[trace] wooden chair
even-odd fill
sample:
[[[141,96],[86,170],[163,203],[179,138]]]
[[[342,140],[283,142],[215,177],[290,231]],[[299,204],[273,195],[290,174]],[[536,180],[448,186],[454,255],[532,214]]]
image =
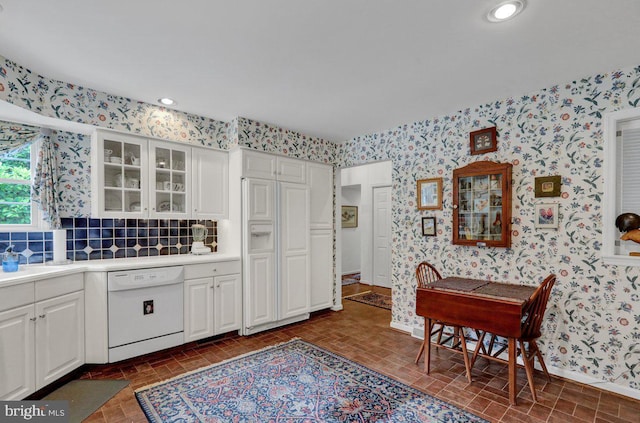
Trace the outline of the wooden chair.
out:
[[[466,347],[466,340],[463,329],[461,327],[440,321],[432,321],[431,327],[427,329],[427,323],[425,317],[425,333],[423,342],[414,362],[417,364],[425,350],[426,343],[431,341],[431,338],[437,334],[437,338],[435,346],[457,351],[463,353],[467,377],[468,381],[471,382],[471,367]],[[428,284],[443,278],[433,265],[425,261],[420,263],[416,270],[417,288],[425,288]],[[427,362],[425,366],[428,374],[429,368]],[[445,345],[450,342],[452,345]]]
[[[541,326],[550,294],[553,286],[556,280],[556,274],[551,274],[546,278],[534,292],[526,303],[523,313],[524,317],[521,324],[521,337],[517,339],[517,354],[522,357],[533,399],[535,402],[537,399],[533,378],[533,374],[535,358],[537,358],[539,363],[549,382],[552,382],[543,358],[536,341],[541,335]],[[496,336],[492,334],[488,347],[486,348],[487,354],[486,358],[496,358],[507,348],[504,344],[497,341]],[[481,348],[476,348],[471,360],[471,367],[474,363]],[[482,346],[486,332],[483,332],[479,338],[478,345]],[[493,348],[497,348],[496,352]]]

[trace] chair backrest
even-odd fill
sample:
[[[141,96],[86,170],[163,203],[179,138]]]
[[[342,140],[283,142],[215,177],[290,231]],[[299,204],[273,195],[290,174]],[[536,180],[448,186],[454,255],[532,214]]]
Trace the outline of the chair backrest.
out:
[[[533,293],[525,306],[524,314],[525,318],[522,324],[522,339],[538,339],[541,335],[541,326],[544,316],[548,300],[553,286],[556,280],[556,274],[552,274],[547,277]]]
[[[427,284],[438,280],[442,278],[439,272],[429,263],[425,261],[419,264],[416,270],[416,275],[417,283],[419,288],[424,288]]]

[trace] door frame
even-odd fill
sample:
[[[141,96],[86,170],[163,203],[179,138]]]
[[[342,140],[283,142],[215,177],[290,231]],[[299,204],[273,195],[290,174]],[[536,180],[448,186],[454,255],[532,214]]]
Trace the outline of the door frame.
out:
[[[388,229],[389,237],[392,237],[391,230],[393,203],[393,190],[392,184],[375,184],[371,186],[372,192],[372,215],[371,222],[372,240],[374,241],[374,245],[372,249],[372,276],[373,274],[372,286],[376,286],[375,275],[375,236],[376,232],[375,217],[375,190],[381,188],[389,188],[389,206]],[[388,286],[384,287],[392,289],[391,278],[391,264],[392,266],[391,254],[388,255]],[[391,253],[391,240],[389,240],[389,253]]]

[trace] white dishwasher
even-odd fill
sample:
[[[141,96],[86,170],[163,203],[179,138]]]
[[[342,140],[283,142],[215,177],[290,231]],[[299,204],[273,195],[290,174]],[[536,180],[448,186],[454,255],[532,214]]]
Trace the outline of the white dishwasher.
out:
[[[167,267],[113,272],[108,272],[108,332],[109,362],[114,362],[179,345],[184,342],[183,329],[183,293],[184,271],[182,266]]]

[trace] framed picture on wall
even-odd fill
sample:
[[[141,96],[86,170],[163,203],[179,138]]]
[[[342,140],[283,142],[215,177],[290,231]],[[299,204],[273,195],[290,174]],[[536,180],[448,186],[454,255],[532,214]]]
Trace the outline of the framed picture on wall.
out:
[[[422,217],[422,232],[423,236],[436,236],[436,218],[434,217]]]
[[[470,147],[471,155],[477,155],[495,151],[497,151],[497,131],[496,127],[491,127],[471,132],[470,133]]]
[[[341,218],[342,228],[356,228],[358,225],[358,206],[342,206],[341,211]]]
[[[559,225],[559,205],[556,203],[540,203],[534,205],[535,209],[534,222],[534,227],[542,229],[557,229]]]
[[[418,199],[417,204],[419,210],[437,210],[442,209],[442,178],[434,178],[430,179],[417,180],[417,195]]]
[[[561,195],[561,175],[554,176],[536,177],[534,190],[535,194],[535,198],[544,197],[557,197]]]

